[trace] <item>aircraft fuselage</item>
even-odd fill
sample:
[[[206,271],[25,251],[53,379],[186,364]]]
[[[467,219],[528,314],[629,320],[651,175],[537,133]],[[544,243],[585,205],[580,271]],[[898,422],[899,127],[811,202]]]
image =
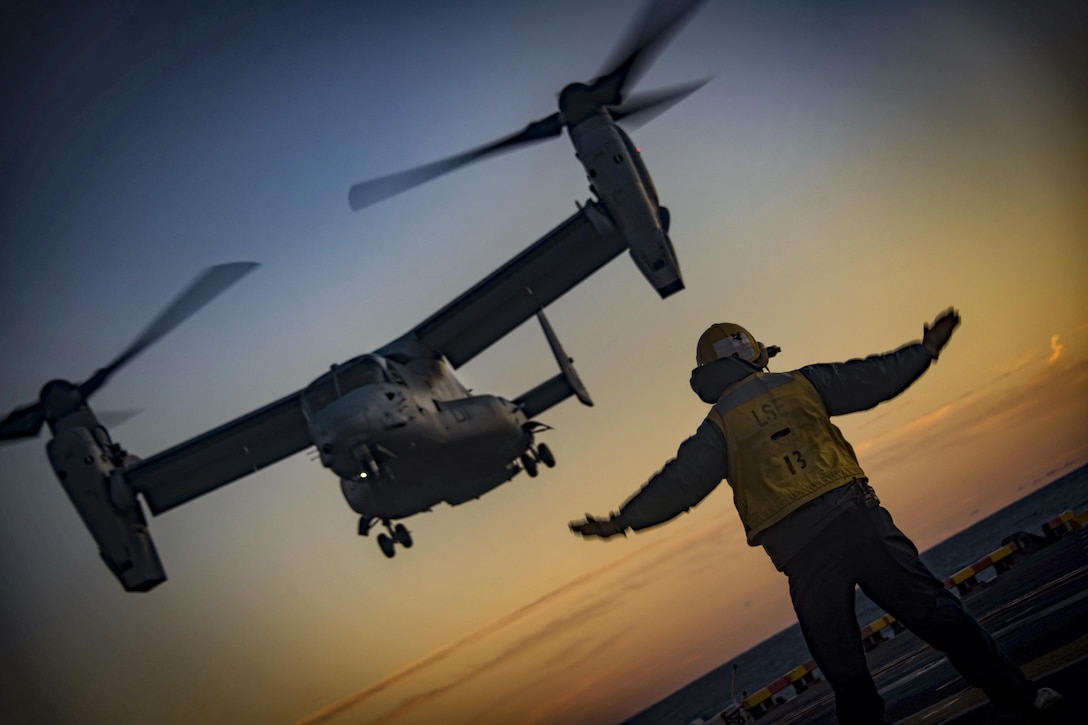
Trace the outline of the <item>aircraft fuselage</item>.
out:
[[[399,519],[424,511],[443,501],[454,505],[473,499],[511,479],[521,468],[516,461],[533,443],[526,416],[514,403],[494,395],[471,395],[440,360],[416,360],[405,365],[376,355],[365,355],[336,366],[305,389],[303,403],[311,434],[323,464],[340,477],[343,494],[353,509],[364,516],[382,519]]]

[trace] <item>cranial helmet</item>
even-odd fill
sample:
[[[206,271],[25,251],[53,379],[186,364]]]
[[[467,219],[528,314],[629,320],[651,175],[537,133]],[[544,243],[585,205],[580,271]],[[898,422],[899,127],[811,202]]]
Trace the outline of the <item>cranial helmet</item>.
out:
[[[754,336],[741,326],[731,323],[716,323],[707,329],[701,336],[697,344],[696,357],[697,365],[701,366],[722,358],[735,357],[754,364],[761,368],[767,365],[769,357],[767,349]]]

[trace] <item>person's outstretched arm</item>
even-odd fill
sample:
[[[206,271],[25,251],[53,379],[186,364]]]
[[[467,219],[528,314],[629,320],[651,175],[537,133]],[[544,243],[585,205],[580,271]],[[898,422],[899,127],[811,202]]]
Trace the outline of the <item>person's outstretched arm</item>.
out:
[[[904,346],[892,352],[839,363],[809,365],[799,370],[814,386],[823,400],[829,416],[839,415],[866,410],[903,392],[926,371],[947,343],[960,321],[959,313],[951,307],[937,316],[932,324],[924,325],[922,340]]]
[[[725,442],[719,431],[706,420],[695,434],[681,444],[676,455],[615,513],[605,518],[597,518],[587,513],[584,520],[569,523],[572,531],[585,537],[607,538],[619,534],[625,535],[627,529],[639,530],[668,521],[702,501],[721,481],[727,470],[727,458]]]

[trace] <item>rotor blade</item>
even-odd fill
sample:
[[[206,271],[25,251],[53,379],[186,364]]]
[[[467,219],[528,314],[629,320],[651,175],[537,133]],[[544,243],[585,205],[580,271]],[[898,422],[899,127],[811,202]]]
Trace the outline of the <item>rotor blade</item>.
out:
[[[710,78],[695,82],[656,91],[634,94],[621,106],[608,109],[613,119],[617,121],[623,120],[627,127],[636,128],[648,122],[674,105],[699,89],[709,82]]]
[[[99,421],[108,428],[117,427],[140,414],[143,410],[124,409],[126,410],[96,410],[95,414]]]
[[[207,269],[160,314],[123,353],[108,365],[96,371],[92,377],[79,386],[80,393],[87,398],[106,382],[111,375],[137,355],[192,315],[258,265],[252,262],[240,262],[214,266]]]
[[[32,437],[37,435],[45,419],[43,407],[40,402],[17,408],[2,421],[0,421],[0,440],[11,440],[26,437]]]
[[[560,135],[562,131],[562,118],[558,112],[529,124],[520,132],[491,143],[449,158],[390,175],[356,184],[349,190],[349,205],[356,211],[389,197],[442,175],[486,156],[508,150],[518,145],[542,140]]]
[[[706,0],[682,0],[671,2],[658,0],[648,3],[640,21],[619,45],[613,56],[617,60],[605,66],[612,69],[594,80],[590,87],[601,92],[602,103],[606,105],[619,105],[623,100],[623,91],[626,85],[635,82],[652,62],[665,43],[678,29],[682,21]]]

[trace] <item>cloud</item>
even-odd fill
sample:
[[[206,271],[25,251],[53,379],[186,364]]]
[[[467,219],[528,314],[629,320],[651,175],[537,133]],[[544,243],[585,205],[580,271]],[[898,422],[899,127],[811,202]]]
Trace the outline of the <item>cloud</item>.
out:
[[[595,693],[599,688],[604,673],[582,679],[576,687],[552,699],[546,700],[525,715],[523,722],[527,725],[533,725],[540,723],[555,722],[557,713],[569,713],[573,710],[583,708],[587,698],[587,693]]]
[[[1041,372],[1013,387],[975,396],[986,384],[956,398],[954,402],[969,397],[974,398],[956,405],[948,404],[869,442],[874,450],[865,465],[884,468],[918,459],[920,455],[929,461],[953,449],[959,449],[981,438],[993,438],[1000,431],[1022,429],[1026,420],[1037,424],[1049,419],[1082,420],[1088,407],[1088,361],[1081,361],[1064,369]]]
[[[1050,366],[1054,365],[1060,356],[1064,346],[1059,341],[1060,335],[1056,334],[1051,337],[1050,343],[1052,352],[1048,362]]]
[[[495,634],[524,620],[555,602],[562,597],[596,580],[607,572],[666,543],[664,539],[624,556],[577,578],[520,608],[496,620],[454,643],[414,662],[363,689],[336,702],[299,721],[297,725],[307,725],[326,722],[348,710],[357,706],[411,677],[452,657],[461,651],[486,639]]]
[[[896,446],[905,439],[913,440],[938,424],[951,413],[955,407],[950,403],[924,414],[881,434],[853,445],[856,455],[861,456],[868,455],[874,448],[885,449]],[[965,396],[959,396],[958,400]]]
[[[431,702],[481,675],[494,670],[542,646],[555,645],[564,634],[571,634],[606,615],[633,591],[648,585],[676,567],[676,557],[682,557],[684,565],[703,560],[705,555],[719,556],[723,523],[719,522],[682,538],[666,537],[608,563],[571,581],[511,613],[496,620],[465,637],[338,701],[299,721],[299,725],[327,722],[416,676],[463,653],[486,640],[496,638],[540,614],[546,618],[526,633],[504,644],[484,661],[468,665],[439,684],[406,697],[377,719],[375,723],[389,722]],[[603,648],[600,642],[591,643],[583,637],[562,651],[569,655],[588,645],[590,652]],[[553,609],[564,597],[577,597],[578,603],[573,609],[565,607],[557,612]],[[706,543],[713,544],[713,552],[702,552]],[[548,662],[556,665],[556,654]]]
[[[953,405],[947,404],[940,408],[931,412],[916,418],[904,426],[900,430],[905,434],[912,435],[921,433],[931,428],[948,415],[953,409]]]
[[[949,401],[948,405],[962,401],[975,395],[1029,367],[1039,359],[1035,355],[1014,362],[1011,368],[962,393],[957,397]],[[914,404],[913,397],[895,399],[884,404],[874,413],[870,413],[858,429],[863,430],[892,415]],[[859,444],[860,448],[866,449],[877,439],[872,439]],[[884,434],[891,435],[894,431]]]
[[[895,399],[894,402],[888,402],[881,406],[880,412],[868,415],[866,421],[857,426],[860,431],[874,425],[881,420],[913,404],[913,399],[908,398],[906,399]]]
[[[556,590],[567,594],[585,588],[577,593],[579,604],[572,610],[568,609],[549,617],[530,632],[503,646],[501,650],[476,666],[465,669],[442,684],[408,698],[374,722],[378,725],[392,721],[428,703],[487,672],[497,669],[517,657],[525,656],[541,646],[554,645],[565,635],[573,634],[605,616],[615,608],[624,604],[620,599],[629,597],[631,592],[658,581],[662,575],[661,568],[674,568],[676,556],[683,555],[686,564],[699,557],[692,552],[706,548],[699,545],[717,538],[714,534],[721,527],[714,524],[681,539],[669,538],[632,554]],[[611,649],[609,643],[619,639],[620,635],[614,635],[605,642],[595,642],[589,638],[598,636],[599,628],[590,627],[590,635],[581,635],[575,644],[562,650],[570,655],[576,647],[590,644],[590,655]],[[501,626],[508,630],[519,622],[508,621]],[[544,709],[556,710],[557,702],[550,702]],[[554,601],[553,595],[547,595],[537,602]],[[567,667],[572,660],[568,658],[562,666]],[[657,548],[667,543],[672,544],[661,550]],[[489,626],[491,634],[500,634]]]
[[[599,618],[616,604],[614,597],[598,598],[598,599],[558,617],[553,618],[541,627],[508,645],[497,654],[478,666],[464,671],[440,685],[409,697],[380,718],[374,721],[375,725],[392,721],[434,700],[450,691],[487,672],[498,668],[517,656],[525,654],[530,650],[542,644],[552,642],[560,634],[572,626],[580,626]]]
[[[881,455],[890,455],[892,450],[908,445],[913,447],[915,441],[927,431],[948,418],[954,411],[959,419],[962,412],[971,410],[992,395],[986,394],[996,385],[1040,363],[1040,356],[1034,355],[1019,360],[1011,361],[1011,367],[956,396],[939,408],[923,414],[908,422],[852,445],[859,456],[878,450]],[[905,407],[913,402],[909,399],[895,408],[888,407],[884,412],[871,417],[858,428],[863,429]],[[1030,387],[1046,384],[1053,381],[1040,379],[1026,384]],[[1059,344],[1049,360],[1051,366],[1063,346]],[[1056,343],[1058,336],[1054,335],[1051,341],[1052,349]],[[1069,384],[1075,387],[1075,376],[1071,376]],[[1002,415],[1008,412],[1000,409],[994,412]],[[909,454],[904,450],[903,455]]]

